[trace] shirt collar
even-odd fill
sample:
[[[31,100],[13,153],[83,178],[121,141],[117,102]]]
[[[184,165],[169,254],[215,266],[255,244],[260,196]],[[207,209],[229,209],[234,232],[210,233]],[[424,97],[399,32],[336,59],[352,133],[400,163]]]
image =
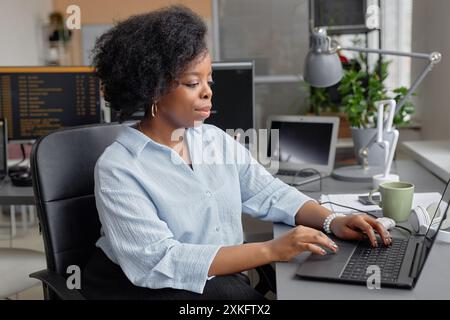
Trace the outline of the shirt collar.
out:
[[[163,149],[169,148],[156,142],[132,126],[124,125],[116,140],[132,153],[134,157],[138,157],[147,144],[149,144],[156,148]],[[196,127],[188,128],[187,133],[188,135],[190,130],[197,135],[202,133],[202,126],[198,126]]]
[[[154,142],[150,138],[139,131],[132,126],[124,125],[118,136],[116,140],[132,153],[134,156],[138,156],[149,142]]]

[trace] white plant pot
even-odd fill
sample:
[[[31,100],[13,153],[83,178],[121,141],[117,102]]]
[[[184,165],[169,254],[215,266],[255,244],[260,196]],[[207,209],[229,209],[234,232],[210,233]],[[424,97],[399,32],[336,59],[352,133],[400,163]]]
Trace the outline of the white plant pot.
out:
[[[354,145],[355,155],[357,159],[359,164],[363,164],[363,159],[360,154],[361,149],[367,146],[372,137],[377,134],[377,128],[363,128],[365,129],[351,127],[351,129]],[[381,148],[376,144],[369,147],[368,158],[369,166],[384,166],[385,162],[385,152],[389,152]],[[388,142],[392,145],[392,139]]]

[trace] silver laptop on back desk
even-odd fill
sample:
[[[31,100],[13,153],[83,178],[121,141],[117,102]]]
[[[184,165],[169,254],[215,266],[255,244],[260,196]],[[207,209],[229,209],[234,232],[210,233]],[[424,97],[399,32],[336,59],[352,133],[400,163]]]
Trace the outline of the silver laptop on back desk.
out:
[[[296,186],[308,183],[329,175],[333,171],[335,156],[339,123],[339,118],[335,117],[293,116],[269,116],[267,129],[278,129],[278,139],[269,138],[268,152],[267,156],[272,162],[277,163],[268,171],[284,182]]]

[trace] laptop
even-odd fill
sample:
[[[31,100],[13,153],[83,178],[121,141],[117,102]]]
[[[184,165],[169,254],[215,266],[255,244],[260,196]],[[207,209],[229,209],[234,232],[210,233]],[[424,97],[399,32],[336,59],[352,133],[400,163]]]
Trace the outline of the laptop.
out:
[[[7,158],[8,160],[7,151],[7,127],[6,120],[4,119],[0,119],[0,181],[4,181],[2,180],[8,175],[8,171]]]
[[[268,121],[267,128],[272,129],[278,129],[279,136],[277,140],[269,134],[269,138],[267,156],[270,160],[272,164],[268,171],[287,184],[298,186],[320,179],[322,177],[330,175],[334,167],[335,156],[339,125],[339,117],[293,116],[269,116]]]
[[[312,255],[305,260],[299,267],[296,273],[300,278],[325,281],[344,282],[362,285],[367,285],[367,280],[373,273],[373,266],[378,266],[380,273],[380,286],[397,288],[412,289],[417,282],[438,234],[449,208],[450,195],[449,180],[446,185],[441,198],[426,233],[422,235],[414,235],[404,238],[393,238],[391,246],[385,247],[379,239],[377,248],[372,248],[368,240],[356,242],[340,240],[333,237],[340,249],[336,254],[328,254],[324,256]]]

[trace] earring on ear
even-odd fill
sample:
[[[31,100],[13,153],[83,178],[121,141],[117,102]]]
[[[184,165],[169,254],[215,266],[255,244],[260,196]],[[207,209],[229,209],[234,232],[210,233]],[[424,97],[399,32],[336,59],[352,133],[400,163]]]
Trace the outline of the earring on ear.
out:
[[[153,103],[151,107],[151,111],[152,117],[155,117],[155,115],[157,112],[157,104],[155,103]]]

